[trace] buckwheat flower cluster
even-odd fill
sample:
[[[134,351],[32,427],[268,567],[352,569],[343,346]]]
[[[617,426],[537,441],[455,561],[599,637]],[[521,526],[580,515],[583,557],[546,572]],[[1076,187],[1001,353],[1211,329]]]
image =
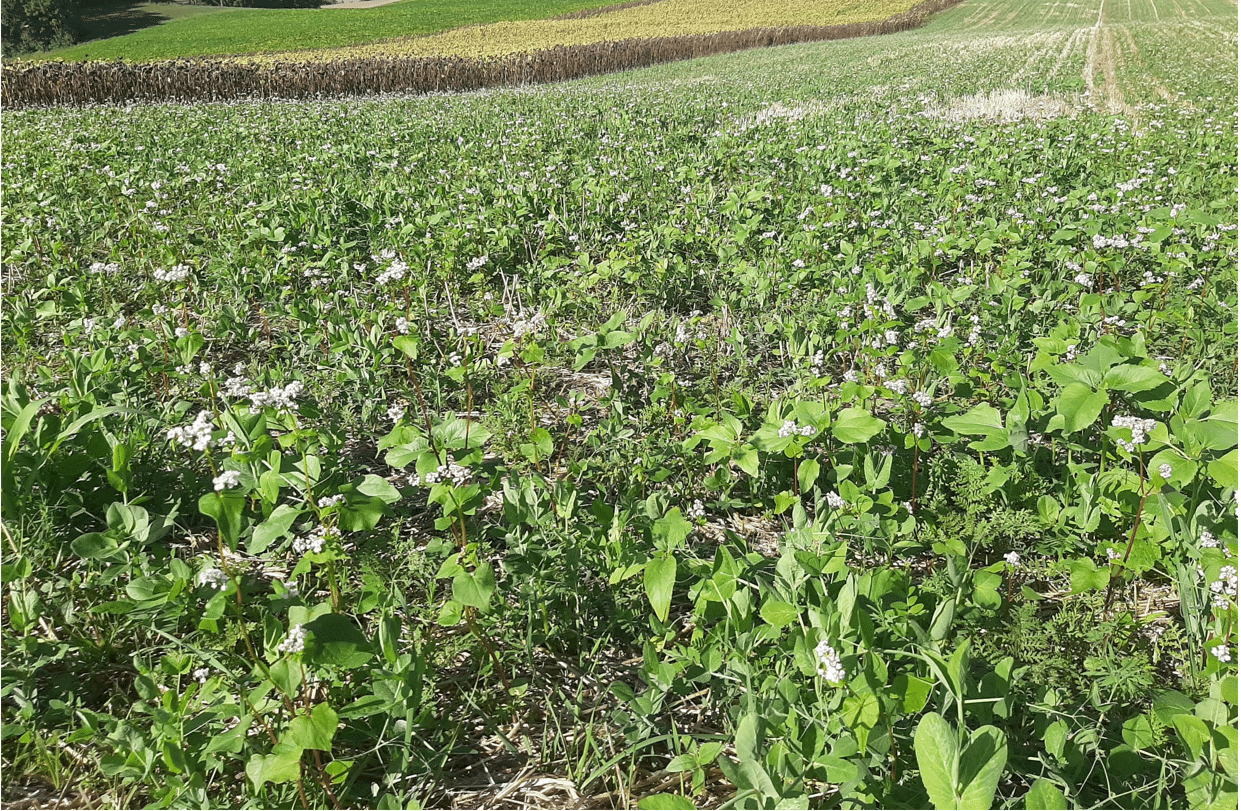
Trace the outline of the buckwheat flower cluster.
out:
[[[341,494],[336,494],[334,495],[325,497],[319,501],[319,504],[322,509],[326,509],[334,507],[344,503],[345,499],[345,496]]]
[[[318,554],[322,552],[328,541],[338,537],[337,531],[321,526],[314,529],[304,537],[295,538],[293,544],[293,552],[299,555],[309,553]]]
[[[1092,276],[1083,272],[1084,273],[1078,273],[1074,278],[1074,282],[1088,290],[1093,289],[1094,280]]]
[[[217,493],[239,485],[241,477],[239,471],[228,470],[213,478],[213,488]]]
[[[1146,442],[1148,433],[1154,430],[1157,424],[1155,420],[1119,416],[1113,418],[1112,425],[1116,427],[1126,427],[1131,430],[1132,438],[1129,442],[1119,438],[1117,443],[1131,453],[1139,446]]]
[[[385,250],[379,256],[372,255],[372,259],[378,263],[387,261],[388,267],[381,272],[376,279],[376,283],[381,286],[403,279],[409,269],[408,265],[401,259],[396,256],[395,251]]]
[[[694,521],[705,517],[705,508],[701,501],[696,499],[686,513],[688,519]]]
[[[225,590],[230,580],[227,574],[219,568],[209,567],[200,572],[198,576],[198,580],[199,584],[220,590]]]
[[[171,441],[191,448],[196,451],[204,451],[212,445],[212,416],[210,411],[200,411],[191,425],[174,427],[167,432],[167,438]]]
[[[408,318],[399,315],[395,320],[395,328],[397,332],[403,335],[406,335],[410,333],[410,326]]]
[[[1020,565],[1021,557],[1016,551],[1011,551],[1004,555],[1004,560],[1009,566],[1016,567]]]
[[[156,269],[153,273],[154,278],[158,281],[169,283],[173,283],[183,281],[189,277],[192,269],[189,265],[182,264],[178,264],[170,270]]]
[[[204,685],[211,673],[210,668],[203,668],[199,668],[194,671],[192,675],[197,682]]]
[[[120,272],[120,265],[117,263],[113,263],[93,262],[89,268],[89,272],[96,274],[114,274]]]
[[[1164,463],[1159,466],[1158,471],[1161,478],[1165,480],[1169,480],[1173,472],[1171,464]]]
[[[462,487],[468,484],[471,478],[470,469],[455,463],[449,463],[440,466],[434,471],[425,475],[425,483],[429,484],[442,483],[450,483],[457,487]]]
[[[1106,557],[1109,564],[1123,558],[1123,553],[1113,548],[1108,547],[1105,551]]]
[[[841,659],[835,650],[825,639],[815,647],[815,656],[817,661],[816,668],[817,674],[830,682],[843,682],[846,676]]]
[[[1212,604],[1218,608],[1225,609],[1229,607],[1231,600],[1236,597],[1238,586],[1238,571],[1236,567],[1227,565],[1221,568],[1219,579],[1210,584],[1210,589],[1213,595]]]
[[[466,265],[467,270],[472,272],[478,270],[487,264],[489,258],[486,254],[475,258],[467,262]]]
[[[304,650],[307,634],[302,624],[296,624],[289,632],[286,638],[277,647],[277,651],[283,653],[298,653]]]
[[[933,398],[929,392],[921,391],[913,393],[912,397],[921,407],[926,408],[932,404]]]
[[[227,379],[220,390],[222,395],[227,397],[238,398],[249,397],[252,392],[252,388],[247,379],[241,376],[235,376]]]
[[[1219,541],[1209,530],[1203,530],[1200,535],[1199,540],[1200,547],[1205,548],[1217,548],[1221,545]]]
[[[406,411],[404,407],[398,404],[394,404],[388,408],[387,413],[389,420],[395,423],[400,421],[405,415]]]
[[[788,438],[797,435],[805,437],[813,437],[817,432],[813,425],[808,425],[799,427],[796,421],[792,420],[785,420],[778,432],[779,438]]]
[[[1212,648],[1212,654],[1216,659],[1222,663],[1227,663],[1231,661],[1231,655],[1230,650],[1227,645],[1222,644]]]
[[[842,509],[846,507],[847,503],[840,495],[833,491],[828,491],[825,496],[827,502],[830,508],[835,509]]]
[[[886,384],[892,392],[898,395],[905,395],[908,391],[908,382],[903,379],[889,380]]]
[[[261,408],[271,406],[284,413],[292,411],[295,407],[295,399],[304,391],[304,385],[299,381],[294,381],[283,387],[277,386],[262,392],[252,392],[248,396],[251,401],[251,411],[256,414]]]

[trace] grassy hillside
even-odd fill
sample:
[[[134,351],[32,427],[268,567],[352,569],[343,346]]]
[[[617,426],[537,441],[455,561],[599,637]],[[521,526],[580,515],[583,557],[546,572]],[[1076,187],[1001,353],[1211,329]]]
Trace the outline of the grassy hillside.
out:
[[[535,19],[610,5],[608,0],[404,0],[387,5],[366,9],[227,9],[222,13],[188,13],[186,8],[173,4],[148,4],[139,8],[146,15],[168,16],[168,22],[128,34],[34,55],[30,59],[121,59],[144,61],[219,54],[237,54],[298,49],[342,47],[392,38],[432,33],[464,25],[474,25],[498,21]]]
[[[6,805],[197,808],[1236,808],[1238,762],[1237,14],[1229,0],[966,1],[922,29],[890,36],[756,50],[544,87],[367,99],[4,109],[2,383],[0,797]]]

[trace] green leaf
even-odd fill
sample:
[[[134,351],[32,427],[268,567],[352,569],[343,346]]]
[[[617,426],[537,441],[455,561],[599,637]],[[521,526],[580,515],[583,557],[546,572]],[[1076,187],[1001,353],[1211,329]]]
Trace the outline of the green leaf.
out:
[[[956,794],[956,766],[958,751],[958,741],[955,733],[945,719],[937,713],[931,712],[924,716],[919,723],[914,736],[915,754],[924,788],[936,809],[957,809]]]
[[[671,759],[665,768],[665,771],[674,773],[679,772],[690,771],[695,768],[698,764],[697,758],[692,754],[683,754]]]
[[[1097,569],[1093,561],[1085,558],[1070,562],[1070,585],[1072,593],[1080,593],[1107,588],[1110,578],[1110,568]]]
[[[879,700],[874,694],[866,693],[866,694],[847,697],[843,703],[842,711],[845,724],[850,730],[856,730],[860,727],[873,728],[878,721],[880,710]]]
[[[662,793],[646,796],[640,800],[637,807],[644,811],[649,810],[653,811],[661,809],[676,810],[684,809],[691,810],[696,808],[693,802],[679,794],[667,793]]]
[[[798,481],[800,488],[803,493],[808,492],[812,489],[819,475],[821,467],[817,460],[808,458],[800,461],[798,468]]]
[[[1200,756],[1205,745],[1211,741],[1211,734],[1206,725],[1200,718],[1191,715],[1181,714],[1173,717],[1172,723],[1183,743],[1189,760],[1197,760]]]
[[[693,530],[693,525],[684,518],[680,509],[674,507],[652,524],[652,531],[658,549],[669,552],[681,545]]]
[[[677,565],[675,559],[669,556],[655,559],[649,562],[644,572],[644,587],[653,610],[661,622],[667,621],[671,598],[676,575],[676,569]]]
[[[963,414],[942,419],[942,425],[957,434],[981,434],[985,435],[1000,431],[1004,428],[1000,413],[987,403],[979,403]]]
[[[1235,448],[1223,457],[1210,461],[1207,466],[1207,471],[1214,482],[1222,487],[1235,489],[1238,485],[1238,452]]]
[[[471,573],[463,571],[459,572],[454,576],[452,585],[453,599],[467,606],[471,606],[485,611],[496,588],[494,573],[489,563],[483,563],[475,572]]]
[[[841,442],[852,443],[865,442],[885,428],[886,423],[882,420],[875,417],[866,410],[858,408],[846,408],[840,412],[832,422],[831,431],[834,437]]]
[[[300,509],[286,504],[282,504],[277,506],[266,520],[254,528],[250,539],[247,545],[247,552],[252,555],[261,554],[274,542],[286,534],[301,513]]]
[[[254,754],[247,763],[246,772],[256,791],[260,790],[268,781],[276,784],[296,782],[300,775],[300,760],[303,749],[281,742],[274,747],[271,754],[265,755]]]
[[[1103,385],[1105,389],[1134,393],[1147,391],[1171,382],[1168,378],[1157,369],[1146,366],[1126,364],[1112,367],[1104,374]]]
[[[1094,424],[1109,398],[1105,392],[1092,389],[1080,383],[1075,383],[1063,389],[1058,398],[1056,404],[1057,413],[1063,416],[1065,421],[1064,427],[1065,433],[1076,433]]]
[[[332,739],[336,733],[339,720],[337,713],[326,703],[319,703],[309,715],[298,715],[293,718],[288,728],[281,737],[281,742],[303,749],[313,749],[330,752]]]
[[[333,665],[347,669],[354,668],[366,663],[373,655],[366,638],[351,619],[339,614],[325,614],[307,623],[304,628],[308,633],[303,660],[313,665]]]
[[[78,557],[89,560],[107,557],[118,549],[117,541],[102,533],[88,533],[80,536],[71,543],[71,549]]]
[[[1004,733],[996,727],[987,725],[974,731],[965,749],[960,755],[957,778],[959,786],[958,807],[968,809],[990,809],[995,796],[996,790],[1007,761],[1008,749]]]
[[[743,763],[750,762],[761,762],[763,755],[761,744],[764,736],[764,723],[762,718],[757,712],[750,712],[745,715],[738,724],[735,736],[735,747],[739,761]]]
[[[30,425],[40,409],[51,398],[43,398],[31,402],[24,407],[18,414],[11,425],[6,430],[6,434],[4,438],[4,456],[6,460],[11,461]]]
[[[356,491],[364,495],[379,499],[387,504],[392,504],[401,499],[399,491],[390,483],[379,475],[368,474],[353,482]]]
[[[902,701],[902,711],[907,714],[916,714],[924,708],[934,683],[918,677],[900,673],[892,681],[892,693]]]
[[[1031,811],[1038,809],[1049,811],[1064,811],[1069,808],[1067,799],[1063,791],[1050,780],[1046,778],[1037,778],[1031,785],[1025,799],[1025,808]]]
[[[783,627],[797,620],[800,613],[795,606],[775,599],[771,599],[764,603],[760,610],[760,614],[764,621],[776,627]]]
[[[229,549],[235,551],[239,542],[242,520],[242,515],[246,502],[245,496],[239,493],[223,493],[211,492],[203,495],[199,500],[198,506],[201,513],[214,519],[219,529],[220,534]]]

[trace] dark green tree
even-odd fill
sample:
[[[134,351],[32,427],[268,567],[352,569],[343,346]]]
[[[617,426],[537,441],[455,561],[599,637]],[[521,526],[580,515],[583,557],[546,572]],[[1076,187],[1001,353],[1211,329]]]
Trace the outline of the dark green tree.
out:
[[[76,41],[78,23],[80,19],[80,0],[0,0],[0,45],[5,56],[71,45]]]

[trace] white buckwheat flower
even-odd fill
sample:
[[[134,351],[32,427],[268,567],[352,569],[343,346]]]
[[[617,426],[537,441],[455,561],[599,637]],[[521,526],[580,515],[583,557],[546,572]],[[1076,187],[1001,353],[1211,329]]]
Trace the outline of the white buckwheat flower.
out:
[[[1158,471],[1161,478],[1165,480],[1169,480],[1173,472],[1171,464],[1164,463],[1159,466]]]
[[[1203,530],[1200,535],[1199,540],[1200,547],[1205,548],[1218,548],[1220,544],[1219,540],[1208,530]]]
[[[181,445],[191,447],[196,451],[204,451],[212,445],[212,416],[210,412],[205,410],[199,412],[193,423],[187,426],[180,426],[169,429],[166,436],[169,440]]]
[[[224,571],[218,568],[210,567],[201,571],[198,576],[199,585],[203,585],[223,591],[227,588],[230,579]]]
[[[442,483],[450,483],[457,487],[462,487],[468,484],[471,478],[471,474],[469,469],[454,462],[442,465],[432,472],[425,475],[425,483],[429,484]]]
[[[404,416],[406,412],[405,408],[402,406],[394,404],[388,408],[387,413],[389,420],[395,423],[400,421]]]
[[[833,647],[825,639],[815,647],[815,656],[817,661],[816,668],[817,674],[830,682],[838,683],[844,681],[846,676],[841,659]]]
[[[303,651],[307,634],[302,624],[296,624],[289,632],[285,640],[280,643],[277,647],[278,652],[285,653],[298,653]]]
[[[201,684],[205,684],[211,673],[210,668],[197,668],[192,674],[193,678]]]
[[[1131,441],[1126,441],[1122,439],[1117,440],[1118,444],[1131,453],[1139,446],[1145,443],[1150,432],[1154,430],[1157,424],[1155,420],[1132,417],[1118,416],[1113,418],[1112,425],[1116,427],[1126,427],[1130,429],[1132,437]]]
[[[690,521],[696,521],[697,519],[705,517],[705,508],[701,501],[696,499],[691,506],[687,509],[686,516]]]
[[[932,396],[929,392],[921,391],[913,393],[912,397],[921,407],[925,408],[930,406],[934,400]]]
[[[239,485],[241,477],[239,471],[228,470],[213,478],[213,487],[216,493]]]
[[[788,438],[793,436],[798,431],[797,423],[792,420],[785,420],[777,435],[781,438]]]
[[[1009,566],[1016,567],[1020,565],[1020,556],[1016,551],[1011,551],[1004,555],[1004,560]]]
[[[830,508],[836,510],[842,509],[846,507],[847,503],[840,495],[833,491],[829,491],[825,495],[826,500]]]
[[[293,552],[299,555],[307,553],[320,554],[328,541],[339,537],[337,531],[321,526],[312,530],[307,536],[295,538],[293,544]]]
[[[1228,663],[1232,659],[1230,651],[1227,645],[1222,644],[1212,648],[1212,655],[1222,663]]]

